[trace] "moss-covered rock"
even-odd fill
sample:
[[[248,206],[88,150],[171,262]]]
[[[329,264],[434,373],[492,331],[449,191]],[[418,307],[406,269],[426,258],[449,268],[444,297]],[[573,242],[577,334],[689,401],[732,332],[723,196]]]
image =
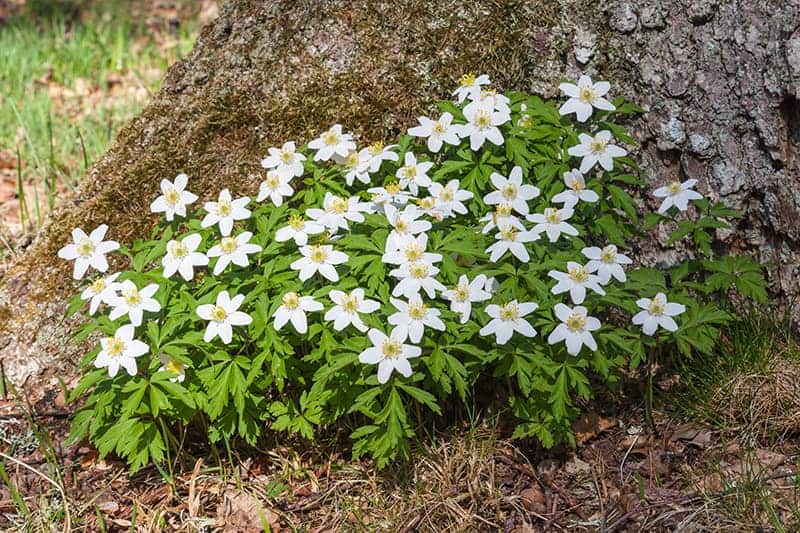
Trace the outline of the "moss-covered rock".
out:
[[[722,36],[741,22],[738,12],[723,8],[702,23],[690,22],[680,3],[643,1],[617,3],[602,13],[596,5],[578,0],[408,0],[403,2],[287,0],[270,2],[239,0],[225,3],[217,20],[206,27],[186,60],[170,68],[163,87],[149,107],[120,132],[111,149],[93,167],[74,197],[67,200],[53,213],[28,251],[0,282],[0,355],[7,375],[16,383],[39,392],[62,378],[69,381],[82,349],[68,340],[74,324],[63,320],[64,303],[76,287],[70,277],[70,266],[55,257],[76,225],[90,230],[100,223],[110,224],[109,237],[128,244],[155,222],[148,208],[162,178],[173,178],[180,171],[190,176],[191,189],[207,199],[226,186],[237,193],[254,193],[261,178],[260,160],[268,147],[292,138],[303,143],[336,121],[357,133],[362,142],[390,139],[430,109],[434,99],[446,97],[463,72],[486,72],[499,87],[553,95],[560,78],[585,71],[611,79],[619,89],[616,92],[653,105],[656,112],[640,124],[645,170],[656,180],[697,172],[704,188],[716,187],[714,169],[724,163],[749,171],[743,162],[757,158],[727,145],[724,117],[711,120],[695,102],[706,102],[700,79],[683,87],[680,75],[697,76],[718,53],[703,44],[704,40],[715,41],[723,51],[743,55],[747,39],[735,43]],[[688,140],[685,146],[661,146],[657,125],[665,116],[678,114],[690,132],[709,137],[715,157],[692,152]],[[775,225],[766,213],[755,237],[764,237],[762,251],[788,247],[789,255],[797,253],[797,240],[785,229],[765,229]],[[794,8],[773,6],[784,18],[769,23],[778,28],[775,40],[788,37],[782,32]],[[765,68],[782,69],[778,75],[779,85],[788,76],[786,62],[764,59]],[[757,180],[748,178],[734,193],[747,200]],[[748,23],[758,24],[758,15],[768,8],[754,7],[746,13]],[[751,147],[763,167],[763,147]],[[734,88],[720,85],[730,104]],[[726,75],[716,65],[707,77]],[[576,51],[589,65],[577,64]],[[798,168],[784,165],[796,178]],[[754,91],[765,93],[763,81]],[[669,74],[680,64],[685,71]],[[757,205],[753,216],[762,217]]]

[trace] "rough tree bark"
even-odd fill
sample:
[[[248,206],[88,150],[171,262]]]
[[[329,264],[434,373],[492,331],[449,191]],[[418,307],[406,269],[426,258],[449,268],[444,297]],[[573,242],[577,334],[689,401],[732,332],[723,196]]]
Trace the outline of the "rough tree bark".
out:
[[[771,288],[785,302],[797,294],[800,235],[800,0],[643,0],[609,3],[574,0],[485,1],[465,0],[348,1],[287,0],[266,2],[244,0],[225,3],[218,19],[204,29],[191,55],[171,68],[151,105],[121,131],[110,150],[94,165],[77,193],[54,212],[24,255],[0,281],[0,353],[7,377],[47,403],[60,379],[71,380],[83,348],[68,340],[75,323],[63,320],[65,302],[75,289],[67,263],[56,259],[56,252],[68,239],[70,228],[110,224],[110,237],[128,244],[155,223],[147,209],[161,179],[184,171],[191,176],[191,189],[209,198],[225,185],[240,193],[253,193],[259,181],[259,161],[267,147],[287,139],[307,140],[337,120],[358,133],[362,141],[392,138],[450,90],[462,72],[487,72],[499,87],[553,96],[561,77],[574,78],[582,72],[613,81],[616,93],[638,102],[650,111],[634,125],[644,170],[653,185],[677,178],[698,178],[701,191],[747,213],[733,232],[718,235],[723,246],[751,253],[769,264]]]

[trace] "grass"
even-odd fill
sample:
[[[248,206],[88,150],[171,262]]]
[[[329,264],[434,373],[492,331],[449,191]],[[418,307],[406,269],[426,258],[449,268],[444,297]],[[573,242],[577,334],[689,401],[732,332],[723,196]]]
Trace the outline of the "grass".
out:
[[[196,26],[182,27],[175,32],[156,31],[131,15],[127,3],[109,2],[83,13],[78,20],[57,11],[47,17],[17,16],[0,25],[0,133],[0,157],[6,166],[18,167],[19,216],[22,227],[33,228],[41,224],[44,214],[56,204],[59,197],[75,188],[93,161],[103,154],[117,130],[145,104],[150,94],[158,88],[165,69],[192,48]]]

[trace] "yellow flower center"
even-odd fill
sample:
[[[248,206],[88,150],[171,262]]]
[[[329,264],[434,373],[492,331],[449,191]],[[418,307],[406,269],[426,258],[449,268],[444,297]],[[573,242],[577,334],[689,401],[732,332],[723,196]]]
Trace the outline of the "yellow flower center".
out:
[[[586,103],[592,103],[596,98],[596,93],[593,87],[586,86],[581,88],[579,92],[579,99]]]
[[[106,283],[104,278],[98,278],[90,285],[90,289],[93,293],[98,294],[103,291],[106,287]]]
[[[408,313],[411,318],[416,320],[420,320],[424,318],[427,314],[427,306],[423,303],[409,303],[408,308]]]
[[[169,251],[172,256],[177,259],[181,259],[187,256],[189,252],[187,246],[183,242],[175,241],[171,241],[169,245]]]
[[[346,212],[348,207],[348,202],[345,198],[335,197],[331,200],[330,209],[332,212],[341,214]]]
[[[497,216],[502,217],[508,217],[511,213],[513,209],[513,207],[509,204],[501,204],[496,207]]]
[[[443,135],[446,131],[446,127],[442,122],[438,121],[436,121],[433,126],[433,132],[438,135]]]
[[[219,216],[227,216],[231,214],[232,210],[232,205],[231,201],[223,199],[218,202],[216,206],[216,211]]]
[[[427,210],[433,209],[435,206],[435,198],[431,197],[427,197],[418,200],[417,203],[422,209]]]
[[[572,179],[569,186],[573,191],[578,192],[579,192],[584,189],[584,186],[579,179]]]
[[[469,287],[466,283],[455,287],[454,299],[458,302],[466,302],[469,298]]]
[[[386,338],[381,344],[381,348],[384,358],[390,359],[394,359],[400,356],[402,352],[402,344],[401,342],[391,338]]]
[[[122,355],[124,351],[125,347],[125,343],[120,339],[116,337],[109,337],[106,346],[106,353],[111,356],[117,357]]]
[[[342,304],[342,308],[348,313],[353,314],[357,312],[358,307],[360,303],[358,298],[353,295],[346,295]]]
[[[667,187],[667,189],[670,194],[670,195],[674,195],[680,192],[681,190],[681,183],[678,181],[672,181]]]
[[[326,145],[331,146],[338,144],[340,140],[340,136],[333,130],[330,130],[323,134],[322,139]]]
[[[412,277],[418,279],[427,277],[429,270],[429,265],[424,262],[415,262],[410,264],[409,268],[409,272]]]
[[[230,254],[236,251],[237,247],[237,239],[230,237],[223,237],[220,243],[220,247],[223,252],[227,254]]]
[[[489,111],[484,109],[481,109],[476,112],[474,119],[474,124],[480,129],[485,129],[491,127],[491,115]]]
[[[394,195],[398,194],[401,190],[399,183],[394,182],[386,185],[385,188],[388,193]]]
[[[586,316],[580,313],[572,312],[567,319],[565,323],[568,329],[574,332],[579,332],[584,330],[586,325]]]
[[[558,209],[554,208],[546,208],[544,212],[544,217],[548,224],[557,224],[561,222],[561,217]]]
[[[77,251],[80,256],[89,256],[94,252],[95,248],[95,244],[91,239],[87,238],[82,238],[77,244]]]
[[[349,152],[345,158],[344,162],[344,166],[350,169],[353,169],[357,167],[359,163],[359,157],[358,152],[353,150]]]
[[[605,263],[610,264],[614,263],[617,253],[617,247],[614,245],[608,245],[602,249],[601,254],[601,260]]]
[[[516,241],[518,230],[512,226],[504,226],[500,228],[500,232],[501,239],[508,241]]]
[[[164,197],[167,203],[171,206],[173,206],[179,202],[180,196],[179,192],[173,187],[171,187],[165,192]]]
[[[269,189],[275,189],[279,186],[281,181],[279,176],[277,172],[271,171],[267,173],[267,176],[264,182]]]
[[[317,263],[324,263],[327,259],[329,255],[329,252],[327,248],[321,245],[313,245],[308,256],[311,261]]]
[[[519,308],[517,304],[512,302],[510,302],[500,307],[499,314],[501,320],[506,321],[516,321],[519,317]]]
[[[440,200],[445,202],[449,202],[453,200],[454,198],[454,191],[447,187],[443,189],[442,190],[440,194]]]
[[[282,297],[282,303],[285,308],[289,310],[293,310],[298,308],[300,303],[300,299],[299,295],[295,292],[289,292]]]
[[[371,155],[376,156],[380,154],[383,150],[384,146],[383,142],[379,141],[376,141],[369,145],[368,150],[368,151]]]
[[[601,139],[595,138],[590,142],[590,149],[594,154],[599,155],[605,151],[609,141]]]
[[[141,303],[142,299],[137,288],[130,288],[122,291],[122,296],[127,305],[131,307],[136,307]]]
[[[294,152],[290,150],[286,149],[281,149],[279,157],[281,161],[285,164],[289,164],[293,161],[294,157]]]
[[[474,73],[469,73],[462,75],[459,81],[460,86],[464,87],[468,87],[474,85],[476,80],[476,77]]]
[[[176,374],[182,374],[184,367],[184,365],[178,361],[174,359],[170,359],[165,365],[166,369]]]
[[[588,270],[583,266],[579,266],[575,267],[571,267],[567,270],[570,277],[573,281],[581,283],[585,282],[588,278],[589,274]]]
[[[401,175],[407,179],[414,179],[417,174],[417,169],[415,165],[407,165],[402,167],[400,171]]]
[[[220,322],[224,321],[227,317],[227,313],[224,308],[218,305],[214,305],[211,310],[210,315],[212,320],[215,321]]]
[[[497,91],[493,89],[481,89],[480,94],[481,101],[490,98],[495,98],[497,94]]]
[[[295,214],[290,216],[289,221],[289,226],[293,229],[298,231],[304,228],[305,222],[304,218],[299,215]]]
[[[648,310],[650,314],[655,316],[659,316],[663,315],[664,311],[664,304],[659,300],[654,298],[648,306]]]
[[[398,218],[395,223],[395,230],[399,233],[403,233],[407,232],[408,228],[408,223],[402,218]]]
[[[416,261],[423,257],[426,248],[414,241],[407,244],[404,253],[408,261]]]
[[[507,183],[502,189],[502,193],[503,197],[507,200],[512,200],[516,198],[518,190],[516,185],[512,183]]]

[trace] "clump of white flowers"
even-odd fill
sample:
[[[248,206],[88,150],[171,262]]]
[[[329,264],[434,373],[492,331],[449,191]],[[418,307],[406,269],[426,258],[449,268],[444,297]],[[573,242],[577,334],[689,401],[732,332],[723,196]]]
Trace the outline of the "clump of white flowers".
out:
[[[640,261],[633,242],[641,230],[632,198],[621,185],[637,181],[622,144],[631,141],[612,125],[613,114],[627,109],[620,100],[607,100],[610,84],[586,78],[559,86],[569,99],[563,105],[520,94],[496,92],[486,75],[467,75],[437,116],[424,117],[394,144],[365,142],[336,123],[306,145],[290,141],[269,148],[251,185],[256,198],[224,188],[194,212],[186,209],[199,198],[188,190],[189,178],[181,172],[173,181],[163,180],[150,210],[164,218],[153,238],[122,248],[132,268],[108,275],[107,255],[121,246],[105,239],[105,224],[88,234],[77,228],[58,256],[74,261],[74,279],[82,279],[89,267],[103,273],[82,289],[74,307],[89,301],[90,325],[106,335],[89,358],[102,374],[89,375],[83,391],[102,381],[111,394],[93,392],[75,426],[77,435],[125,434],[130,441],[112,446],[137,467],[149,458],[163,460],[163,423],[202,421],[211,439],[227,439],[237,434],[253,444],[265,425],[311,437],[315,426],[331,424],[346,414],[363,423],[353,434],[356,454],[371,453],[381,465],[405,450],[403,442],[414,432],[405,407],[414,401],[436,413],[451,394],[468,395],[479,379],[496,379],[499,397],[509,397],[523,422],[518,432],[551,443],[569,432],[569,419],[537,412],[537,398],[546,397],[553,410],[566,413],[577,385],[593,367],[605,377],[627,357],[634,364],[661,339],[692,345],[694,333],[681,331],[680,316],[694,304],[685,289],[667,286],[667,278],[657,270],[633,266]],[[691,180],[658,188],[653,194],[663,200],[656,223],[669,223],[694,200],[704,201]]]

